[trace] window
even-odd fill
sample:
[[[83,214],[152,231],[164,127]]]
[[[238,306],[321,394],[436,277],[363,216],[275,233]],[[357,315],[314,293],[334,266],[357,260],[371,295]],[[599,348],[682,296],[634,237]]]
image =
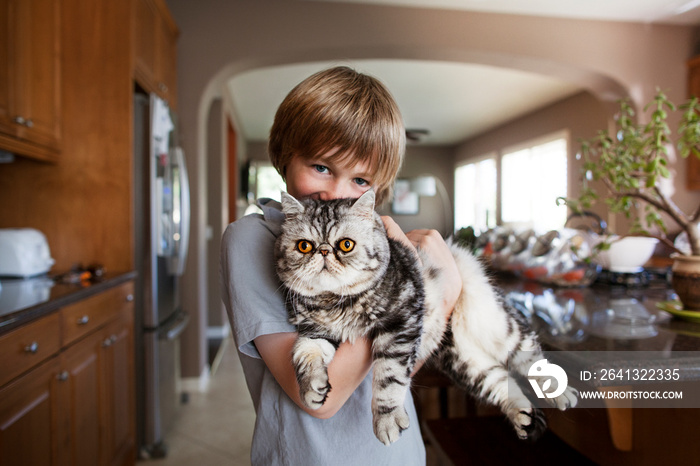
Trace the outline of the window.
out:
[[[524,148],[504,153],[501,159],[501,224],[519,227],[531,227],[544,231],[563,227],[566,221],[567,207],[556,203],[557,197],[567,197],[567,136],[558,135],[558,137],[534,144]]]
[[[281,191],[286,191],[286,185],[282,178],[274,167],[268,162],[252,162],[248,169],[248,175],[249,197],[251,201],[260,198],[270,198],[279,201],[281,196]]]
[[[498,224],[511,226],[515,228],[533,228],[543,231],[564,227],[568,208],[556,204],[557,197],[567,197],[567,183],[568,133],[562,132],[502,152],[500,158],[495,153],[479,160],[458,166],[455,171],[455,230],[472,225],[477,234],[494,227]],[[497,176],[500,168],[500,184]]]
[[[480,161],[459,166],[455,172],[455,230],[472,225],[476,232],[480,233],[496,226],[496,202],[497,176],[495,154],[489,158]]]
[[[268,162],[251,162],[248,168],[247,177],[247,191],[246,195],[248,203],[248,206],[245,211],[244,216],[253,213],[262,213],[261,209],[255,204],[255,200],[265,197],[280,201],[281,197],[281,191],[286,191],[286,185],[282,178],[274,167]]]

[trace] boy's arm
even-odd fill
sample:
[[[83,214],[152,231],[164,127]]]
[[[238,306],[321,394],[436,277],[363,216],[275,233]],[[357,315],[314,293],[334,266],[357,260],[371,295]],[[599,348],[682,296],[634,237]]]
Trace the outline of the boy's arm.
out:
[[[367,375],[371,367],[371,345],[368,339],[359,339],[353,344],[347,342],[341,343],[328,367],[328,373],[331,389],[323,406],[317,410],[312,410],[306,407],[300,399],[299,388],[291,359],[292,349],[297,337],[297,333],[277,333],[258,336],[254,341],[257,349],[269,370],[286,393],[300,408],[316,418],[327,419],[336,414]]]

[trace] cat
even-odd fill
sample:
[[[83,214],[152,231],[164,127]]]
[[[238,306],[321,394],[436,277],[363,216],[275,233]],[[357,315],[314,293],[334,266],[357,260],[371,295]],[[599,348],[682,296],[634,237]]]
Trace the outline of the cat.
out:
[[[448,241],[463,280],[463,289],[448,322],[437,309],[442,299],[440,271],[419,249],[420,260],[412,249],[387,236],[381,217],[374,211],[375,195],[371,189],[358,198],[323,201],[308,199],[300,201],[282,192],[282,212],[286,216],[275,244],[276,270],[285,291],[289,320],[299,330],[292,356],[302,402],[313,410],[323,405],[330,390],[327,367],[340,343],[367,336],[371,341],[373,365],[372,400],[373,427],[376,437],[386,445],[393,443],[410,424],[404,405],[415,363],[429,358],[458,385],[486,402],[499,406],[514,427],[519,438],[536,439],[546,428],[543,413],[530,402],[520,388],[509,382],[508,367],[515,367],[523,378],[532,363],[543,358],[536,335],[519,312],[508,306],[490,282],[477,259],[468,251]],[[547,401],[562,410],[576,405],[576,391],[568,387],[563,394]]]

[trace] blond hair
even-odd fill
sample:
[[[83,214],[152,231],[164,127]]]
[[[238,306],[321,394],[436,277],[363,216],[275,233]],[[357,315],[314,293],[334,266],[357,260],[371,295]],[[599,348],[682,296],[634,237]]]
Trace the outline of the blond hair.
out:
[[[385,86],[375,78],[358,72],[348,67],[340,66],[315,73],[297,85],[286,97],[278,108],[271,131],[268,147],[269,156],[274,166],[284,179],[287,164],[295,157],[310,159],[318,157],[334,149],[339,149],[329,157],[341,163],[366,162],[370,167],[372,175],[372,184],[377,196],[377,205],[390,198],[394,180],[402,164],[405,148],[405,130],[398,106]]]

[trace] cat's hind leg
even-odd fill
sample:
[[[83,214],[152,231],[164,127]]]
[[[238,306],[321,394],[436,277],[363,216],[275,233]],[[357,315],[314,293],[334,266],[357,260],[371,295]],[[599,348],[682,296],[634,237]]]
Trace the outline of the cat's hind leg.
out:
[[[508,370],[503,364],[486,353],[482,351],[475,344],[468,355],[460,355],[454,347],[448,346],[443,349],[439,356],[439,364],[443,371],[452,378],[457,385],[473,394],[478,398],[488,403],[499,407],[512,424],[519,438],[533,440],[539,437],[546,429],[546,422],[543,412],[534,406],[516,383],[510,378]]]
[[[303,403],[309,408],[314,410],[318,409],[325,403],[328,393],[332,389],[328,378],[327,367],[333,358],[337,348],[335,344],[325,338],[312,338],[304,336],[299,336],[293,348],[292,355],[292,360],[300,390],[300,396]]]
[[[553,378],[557,380],[557,388],[562,378],[554,377],[555,372],[559,372],[566,378],[565,372],[560,367],[545,370],[546,373],[541,375],[534,369],[545,366],[550,366],[540,347],[532,335],[532,343],[528,348],[528,341],[526,340],[520,345],[526,349],[515,353],[510,360],[509,367],[523,378],[531,380],[535,379],[537,384],[542,387],[547,379]],[[566,385],[559,395],[552,397],[546,396],[545,400],[549,405],[562,411],[576,406],[578,399],[578,391],[573,387]]]

